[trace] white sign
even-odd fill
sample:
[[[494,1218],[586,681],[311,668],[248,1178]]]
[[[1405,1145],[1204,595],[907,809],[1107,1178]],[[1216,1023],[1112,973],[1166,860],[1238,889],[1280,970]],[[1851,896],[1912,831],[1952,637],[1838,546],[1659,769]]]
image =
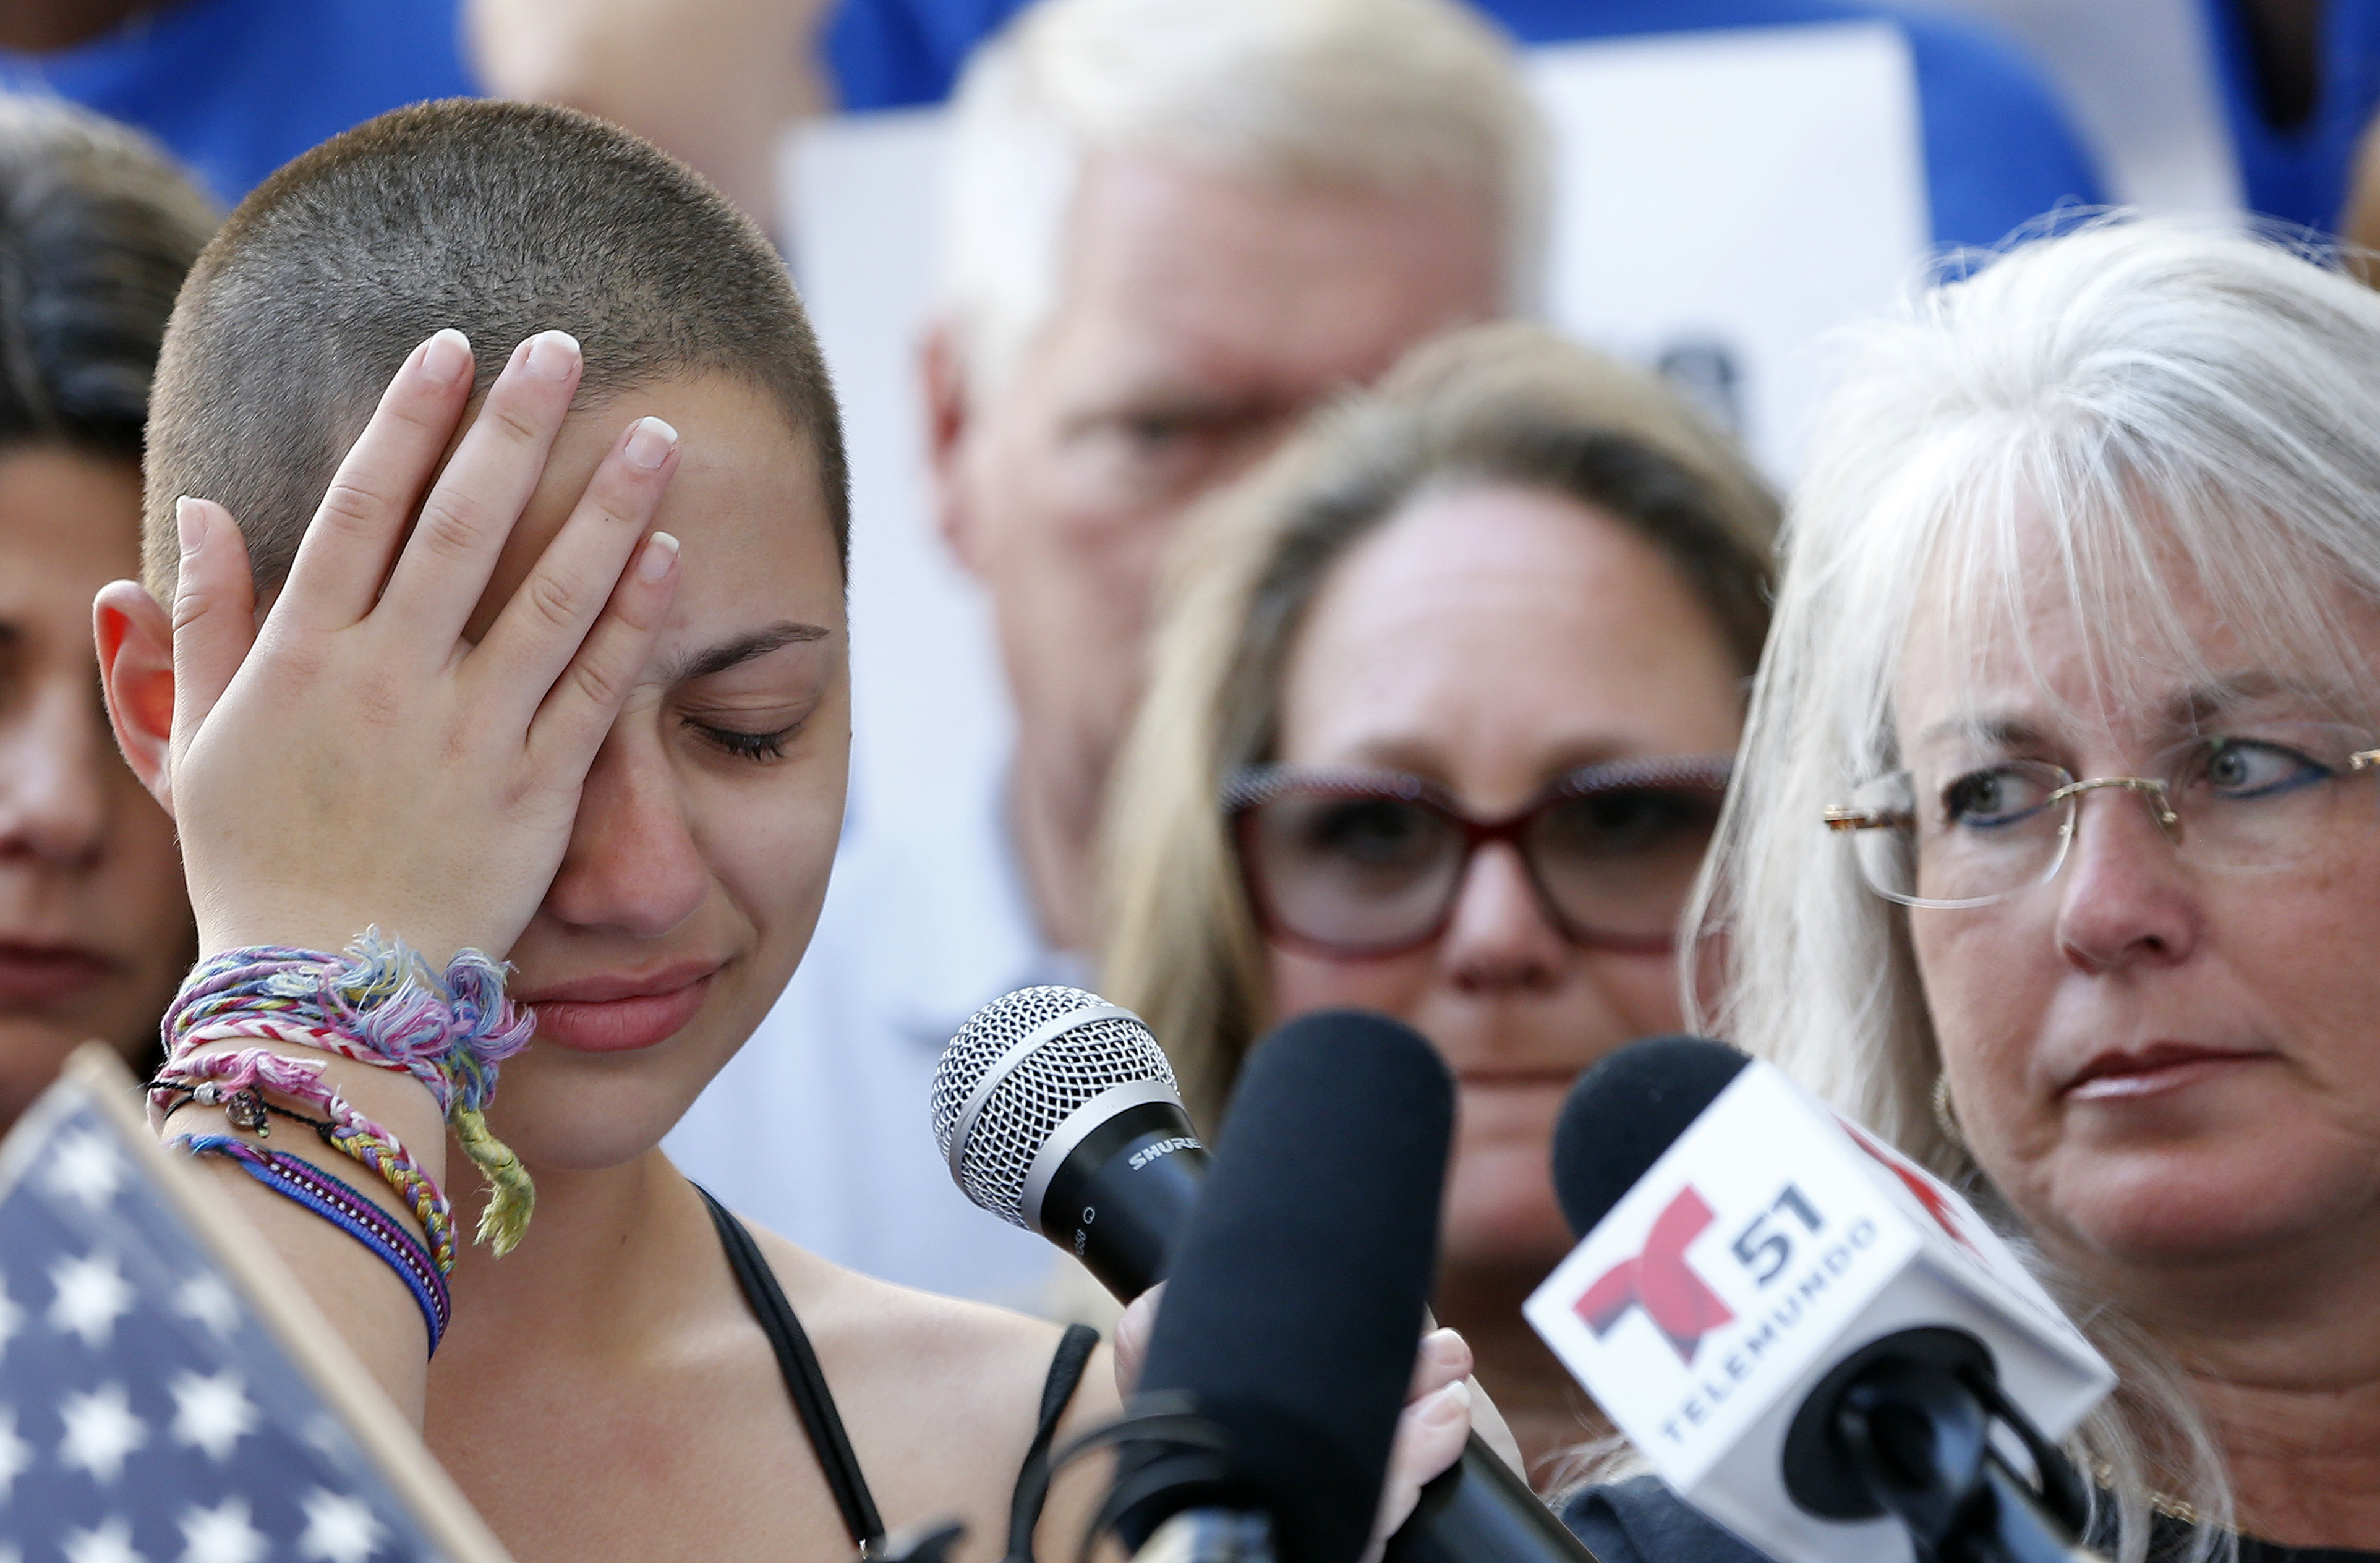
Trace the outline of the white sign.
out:
[[[1563,332],[1663,371],[1696,391],[1744,440],[1758,463],[1779,482],[1791,479],[1826,367],[1811,345],[1828,331],[1882,309],[1910,282],[1931,237],[1914,71],[1905,33],[1888,20],[1661,36],[1547,47],[1530,53],[1528,76],[1555,142],[1555,183],[1547,311]]]

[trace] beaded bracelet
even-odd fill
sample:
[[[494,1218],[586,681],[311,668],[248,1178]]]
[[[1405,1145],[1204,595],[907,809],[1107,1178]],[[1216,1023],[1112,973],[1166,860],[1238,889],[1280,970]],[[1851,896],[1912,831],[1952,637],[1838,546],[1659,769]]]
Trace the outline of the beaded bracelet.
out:
[[[168,1066],[150,1086],[150,1105],[163,1116],[189,1102],[224,1106],[234,1127],[266,1135],[267,1112],[273,1111],[262,1094],[269,1091],[321,1109],[323,1120],[302,1119],[329,1145],[378,1174],[421,1222],[439,1273],[450,1274],[455,1261],[451,1207],[443,1194],[390,1132],[358,1112],[320,1077],[324,1066],[259,1048],[188,1059]],[[189,1093],[181,1102],[168,1099],[176,1090]]]
[[[525,1048],[534,1028],[534,1016],[504,997],[504,966],[473,949],[461,951],[441,975],[400,940],[386,939],[373,927],[342,955],[285,947],[252,947],[224,951],[195,967],[167,1012],[163,1027],[168,1060],[177,1065],[200,1046],[227,1040],[272,1041],[322,1050],[369,1065],[407,1072],[431,1090],[466,1153],[490,1180],[490,1198],[480,1218],[478,1237],[502,1254],[516,1244],[534,1207],[534,1186],[517,1157],[488,1131],[483,1113],[494,1092],[500,1062]]]
[[[344,1230],[387,1266],[405,1282],[421,1312],[427,1331],[430,1353],[433,1355],[451,1316],[451,1299],[442,1269],[417,1242],[376,1204],[351,1186],[300,1157],[275,1150],[259,1149],[230,1134],[185,1134],[173,1142],[197,1155],[211,1154],[228,1157],[259,1182]]]
[[[253,1086],[226,1085],[211,1079],[191,1083],[163,1076],[147,1083],[148,1098],[161,1124],[186,1105],[222,1106],[232,1127],[269,1140],[271,1118],[278,1117],[310,1129],[326,1145],[380,1174],[421,1222],[441,1274],[451,1273],[455,1257],[450,1208],[439,1190],[387,1133],[350,1109],[344,1122],[334,1118],[317,1119],[274,1104]]]

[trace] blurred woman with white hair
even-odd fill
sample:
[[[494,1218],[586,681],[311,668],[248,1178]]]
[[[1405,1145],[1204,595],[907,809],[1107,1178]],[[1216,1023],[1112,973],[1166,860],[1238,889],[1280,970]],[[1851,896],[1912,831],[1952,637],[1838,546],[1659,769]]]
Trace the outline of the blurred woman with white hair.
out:
[[[2028,245],[1864,334],[1818,430],[1789,534],[1778,616],[1701,910],[1727,974],[1705,1024],[1785,1067],[1975,1194],[2029,1251],[2122,1374],[2122,1388],[2074,1440],[2097,1494],[2096,1541],[2118,1557],[2337,1557],[2380,1546],[2380,1057],[2370,1030],[2380,995],[2380,298],[2335,270],[2258,238],[2155,223],[2116,223]],[[1572,1511],[1603,1559],[1729,1554],[1725,1543],[1640,1482],[1591,1491]]]

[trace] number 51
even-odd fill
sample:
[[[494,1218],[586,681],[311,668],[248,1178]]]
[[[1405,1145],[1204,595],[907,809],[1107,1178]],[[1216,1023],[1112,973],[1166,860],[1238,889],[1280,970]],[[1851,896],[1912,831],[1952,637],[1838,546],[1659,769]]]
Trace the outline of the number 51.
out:
[[[1768,1209],[1756,1217],[1731,1243],[1731,1250],[1741,1264],[1755,1274],[1756,1283],[1764,1287],[1776,1279],[1791,1263],[1793,1242],[1788,1231],[1772,1228],[1771,1221],[1780,1212],[1790,1211],[1809,1233],[1815,1233],[1822,1225],[1821,1218],[1795,1184],[1788,1183]]]

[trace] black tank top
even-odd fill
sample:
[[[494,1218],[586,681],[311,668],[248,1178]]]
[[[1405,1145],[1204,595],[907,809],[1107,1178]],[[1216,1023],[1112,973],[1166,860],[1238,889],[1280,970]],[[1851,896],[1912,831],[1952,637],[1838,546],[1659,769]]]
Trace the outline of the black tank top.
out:
[[[747,1227],[707,1192],[695,1184],[709,1210],[741,1291],[771,1346],[791,1399],[855,1546],[868,1556],[882,1551],[884,1525],[851,1446],[813,1349],[771,1270]],[[1046,1380],[1035,1436],[1018,1476],[1012,1510],[1007,1557],[1011,1563],[1029,1563],[1040,1495],[1047,1486],[1046,1462],[1055,1430],[1099,1339],[1098,1331],[1080,1324],[1069,1326],[1058,1345]]]

